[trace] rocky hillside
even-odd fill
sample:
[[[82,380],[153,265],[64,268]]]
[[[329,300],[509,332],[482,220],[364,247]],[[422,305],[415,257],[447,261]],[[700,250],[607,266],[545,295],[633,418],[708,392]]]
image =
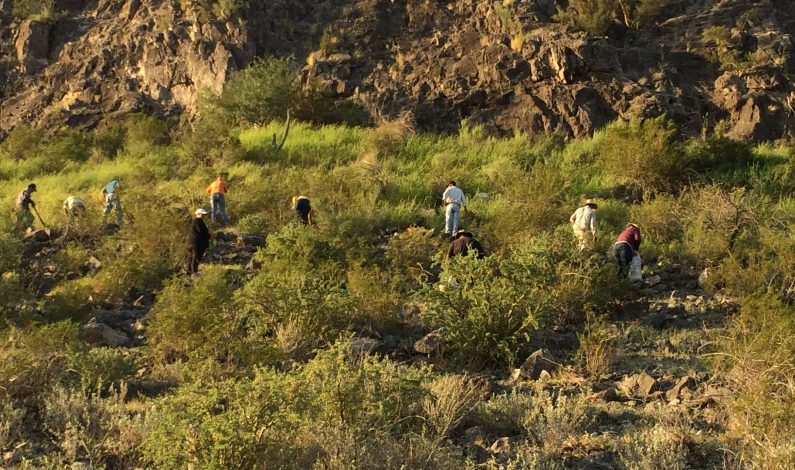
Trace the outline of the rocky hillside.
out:
[[[219,90],[229,75],[263,54],[292,55],[305,64],[301,78],[306,86],[322,88],[338,98],[356,101],[376,120],[411,110],[420,128],[453,132],[464,118],[495,133],[554,131],[577,136],[586,135],[612,120],[668,114],[691,136],[712,129],[721,122],[731,137],[760,141],[791,136],[795,123],[795,43],[795,20],[789,0],[676,0],[649,2],[666,5],[652,20],[641,23],[615,17],[604,35],[589,34],[556,19],[556,12],[571,7],[566,0],[526,0],[441,2],[428,0],[253,1],[233,11],[220,6],[239,2],[219,2],[140,0],[56,1],[58,14],[47,23],[14,16],[13,0],[2,0],[2,60],[0,74],[5,95],[0,118],[0,128],[6,131],[22,120],[46,127],[58,125],[91,126],[108,116],[140,110],[166,114],[193,113],[199,89]]]

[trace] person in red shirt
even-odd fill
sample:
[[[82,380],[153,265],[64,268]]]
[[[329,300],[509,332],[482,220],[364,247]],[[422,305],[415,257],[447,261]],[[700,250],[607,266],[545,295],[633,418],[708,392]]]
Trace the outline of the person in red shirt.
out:
[[[229,220],[226,209],[225,195],[227,191],[227,185],[225,179],[227,175],[226,173],[222,173],[206,188],[206,192],[211,198],[211,220],[215,221],[216,214],[219,214],[222,222],[225,226]]]
[[[617,266],[617,274],[622,277],[627,277],[629,271],[629,267],[633,258],[638,252],[641,242],[641,233],[639,227],[633,223],[629,223],[623,231],[619,235],[615,242],[613,251]]]

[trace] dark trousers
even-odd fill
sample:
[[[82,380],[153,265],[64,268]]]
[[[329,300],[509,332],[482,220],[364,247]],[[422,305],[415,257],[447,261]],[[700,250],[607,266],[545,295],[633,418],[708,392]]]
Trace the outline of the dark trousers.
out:
[[[188,248],[187,263],[187,274],[190,275],[194,274],[198,272],[199,265],[201,260],[206,252],[207,247],[201,247],[191,246]]]
[[[629,244],[625,243],[614,243],[613,253],[617,266],[617,275],[620,277],[627,277],[629,273],[629,267],[634,256],[632,248]]]

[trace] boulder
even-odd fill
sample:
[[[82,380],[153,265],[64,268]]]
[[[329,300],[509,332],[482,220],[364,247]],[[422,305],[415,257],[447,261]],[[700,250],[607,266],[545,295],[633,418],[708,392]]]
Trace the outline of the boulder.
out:
[[[655,379],[645,372],[631,375],[627,377],[617,385],[619,388],[624,391],[627,395],[642,398],[647,398],[655,392],[659,391],[659,385],[656,379]]]
[[[662,279],[660,275],[656,275],[648,277],[644,280],[644,284],[650,287],[652,287],[656,286],[662,282]]]
[[[421,354],[431,355],[440,353],[442,351],[444,344],[443,338],[440,330],[438,330],[428,334],[414,343],[414,350]]]
[[[553,361],[542,348],[532,353],[524,362],[520,368],[520,376],[525,379],[532,380],[537,380],[542,377],[542,372],[545,372],[550,375],[558,368],[558,364]]]
[[[257,247],[261,246],[264,240],[264,236],[255,234],[250,234],[242,233],[237,235],[235,243],[237,247],[245,247],[249,246],[253,247]]]
[[[352,340],[349,346],[350,353],[353,355],[363,355],[372,353],[383,345],[383,342],[379,340],[374,338],[364,337],[359,337]]]
[[[106,346],[115,347],[124,346],[130,343],[130,339],[126,334],[107,325],[96,321],[96,319],[91,319],[88,323],[84,324],[80,329],[79,335],[80,339],[88,343],[98,346]]]

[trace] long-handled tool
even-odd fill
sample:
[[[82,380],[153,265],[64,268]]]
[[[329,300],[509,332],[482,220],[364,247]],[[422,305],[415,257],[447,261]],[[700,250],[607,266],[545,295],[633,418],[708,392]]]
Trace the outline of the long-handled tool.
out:
[[[43,220],[37,210],[35,206],[36,205],[31,206],[38,219],[44,228],[44,232],[49,236],[51,235],[51,230]]]

